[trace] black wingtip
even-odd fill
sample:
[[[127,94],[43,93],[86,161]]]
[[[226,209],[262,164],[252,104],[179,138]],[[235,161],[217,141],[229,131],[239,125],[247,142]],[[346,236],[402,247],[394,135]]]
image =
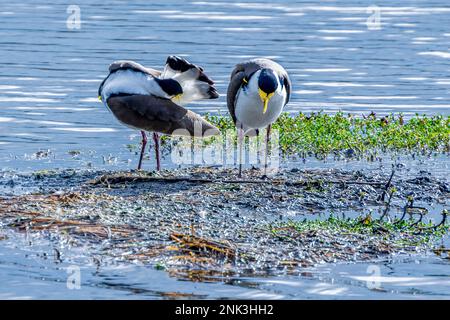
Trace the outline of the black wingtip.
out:
[[[209,85],[213,85],[214,83],[214,81],[210,78],[202,71],[198,78],[199,81],[205,82],[209,84]]]
[[[195,68],[196,66],[190,63],[186,60],[185,59],[178,56],[172,55],[168,57],[166,63],[167,64],[175,71],[184,72],[192,68]]]
[[[190,69],[194,68],[199,70],[200,72],[198,79],[200,81],[205,82],[211,85],[215,82],[204,73],[204,69],[201,67],[191,63],[185,59],[181,57],[173,55],[172,55],[167,58],[166,62],[170,67],[172,70],[180,72],[184,72]]]
[[[210,87],[208,91],[209,99],[215,99],[219,98],[219,94],[215,88],[214,87]]]

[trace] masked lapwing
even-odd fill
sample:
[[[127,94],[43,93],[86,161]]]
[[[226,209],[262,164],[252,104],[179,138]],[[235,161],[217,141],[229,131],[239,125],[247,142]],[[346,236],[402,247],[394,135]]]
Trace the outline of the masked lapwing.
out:
[[[244,136],[252,130],[258,131],[259,129],[266,128],[266,142],[264,166],[264,175],[267,174],[268,145],[270,137],[271,126],[277,119],[280,115],[285,105],[289,102],[291,90],[291,82],[285,69],[280,65],[272,60],[259,58],[247,61],[236,65],[235,69],[232,71],[227,93],[227,106],[238,131],[239,153],[239,176],[242,176],[242,148]]]
[[[208,122],[199,115],[183,107],[187,103],[198,100],[207,99],[215,99],[219,97],[212,80],[204,73],[202,68],[193,64],[182,58],[175,56],[168,56],[163,72],[145,67],[133,61],[116,61],[109,66],[109,74],[100,85],[98,92],[99,98],[119,121],[129,127],[141,131],[142,137],[142,146],[138,166],[141,170],[147,139],[146,131],[153,132],[153,136],[156,156],[156,168],[160,171],[160,134],[196,136],[203,137],[219,134],[220,130]]]

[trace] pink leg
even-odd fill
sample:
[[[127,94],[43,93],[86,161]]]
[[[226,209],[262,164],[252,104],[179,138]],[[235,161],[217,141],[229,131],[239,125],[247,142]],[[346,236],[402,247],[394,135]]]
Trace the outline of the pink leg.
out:
[[[244,133],[242,125],[238,128],[238,136],[239,154],[239,170],[238,177],[241,178],[242,176],[242,172],[243,154],[243,149],[244,137]]]
[[[271,128],[271,124],[269,124],[267,128],[266,135],[266,142],[265,151],[264,168],[264,177],[267,177],[268,159],[269,148],[270,136]]]
[[[159,171],[161,170],[160,157],[160,136],[158,133],[154,132],[153,134],[153,138],[155,145],[156,163],[156,167],[157,171]]]
[[[143,158],[145,150],[145,149],[147,142],[147,137],[145,131],[141,131],[142,139],[142,145],[141,150],[140,157],[137,170],[141,170]]]

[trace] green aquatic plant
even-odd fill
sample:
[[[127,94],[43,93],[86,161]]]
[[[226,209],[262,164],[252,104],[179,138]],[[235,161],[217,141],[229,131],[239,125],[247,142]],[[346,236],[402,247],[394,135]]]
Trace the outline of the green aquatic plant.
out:
[[[58,172],[54,170],[42,169],[44,170],[38,170],[33,172],[32,175],[33,176],[37,179],[40,179],[46,177],[55,175]]]
[[[340,112],[333,115],[320,112],[308,115],[301,113],[294,115],[283,113],[273,125],[273,129],[278,130],[279,136],[280,149],[284,155],[312,155],[318,157],[324,157],[333,153],[345,152],[347,156],[367,154],[373,155],[380,151],[384,152],[390,151],[431,152],[431,151],[444,152],[450,152],[450,116],[437,115],[433,116],[422,116],[417,114],[408,120],[404,119],[402,114],[392,114],[388,116],[378,117],[373,113],[366,117],[358,117]],[[234,128],[231,118],[227,116],[217,115],[206,115],[205,118],[224,132]]]
[[[346,236],[351,235],[357,236],[374,237],[397,246],[411,246],[428,245],[448,234],[449,230],[449,225],[444,223],[435,225],[431,222],[417,222],[410,220],[390,221],[375,219],[369,214],[365,216],[357,218],[339,218],[332,215],[325,219],[294,221],[290,220],[286,222],[275,223],[270,225],[269,229],[272,236],[282,239],[287,240],[294,238],[300,235],[315,231],[325,232],[329,234]],[[287,234],[285,230],[291,230]]]
[[[284,112],[273,125],[273,130],[277,130],[279,134],[279,149],[282,156],[297,156],[302,157],[313,156],[319,159],[323,159],[330,155],[334,155],[349,158],[359,157],[363,156],[372,161],[381,153],[392,152],[405,152],[413,154],[450,153],[450,116],[437,115],[427,116],[417,114],[408,120],[404,119],[402,114],[391,114],[387,116],[378,117],[373,113],[365,117],[358,117],[354,115],[339,112],[333,115],[320,112],[308,115],[301,113],[294,115]],[[235,127],[230,116],[205,114],[204,118],[220,129],[222,136],[209,137],[201,140],[197,140],[200,146],[207,147],[215,143],[224,143],[224,137],[235,144],[237,140]],[[167,149],[171,145],[177,145],[186,138],[175,137],[166,135],[162,137],[162,145]],[[126,145],[130,152],[134,152],[140,148],[136,145]],[[258,144],[262,145],[265,139],[264,132],[259,136]]]

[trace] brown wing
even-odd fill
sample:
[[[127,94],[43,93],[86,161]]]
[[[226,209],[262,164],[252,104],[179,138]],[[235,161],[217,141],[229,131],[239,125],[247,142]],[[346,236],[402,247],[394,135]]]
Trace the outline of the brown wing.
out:
[[[285,105],[289,102],[291,93],[292,87],[291,81],[286,71],[285,73],[282,77],[284,84],[284,85],[286,88],[287,95],[286,98]]]
[[[112,97],[107,100],[107,105],[118,120],[127,125],[141,130],[157,132],[172,135],[205,136],[214,135],[220,133],[218,129],[204,119],[199,115],[176,104],[170,100],[148,95],[128,95],[126,96],[116,96]]]
[[[236,124],[235,106],[236,98],[238,92],[242,85],[245,74],[242,70],[237,72],[233,71],[227,91],[227,106],[234,123]]]

